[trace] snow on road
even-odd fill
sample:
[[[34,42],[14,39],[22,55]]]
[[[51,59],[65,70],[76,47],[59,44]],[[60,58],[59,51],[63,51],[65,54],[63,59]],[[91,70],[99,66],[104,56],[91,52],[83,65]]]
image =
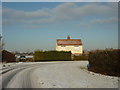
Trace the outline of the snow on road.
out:
[[[14,68],[14,69],[2,75],[4,84],[6,85],[3,85],[8,87],[6,88],[118,88],[118,77],[108,76],[103,75],[94,73],[87,70],[87,66],[88,62],[86,61],[62,61],[58,62],[41,62],[23,63],[16,63],[6,64],[6,67],[4,68]]]
[[[36,88],[34,85],[32,78],[34,78],[34,76],[32,77],[30,76],[34,73],[32,73],[34,70],[35,69],[38,67],[41,68],[39,67],[44,67],[44,66],[56,63],[57,62],[47,62],[41,63],[43,62],[36,62],[38,63],[34,62],[30,63],[32,62],[25,63],[25,62],[23,63],[12,63],[10,64],[9,62],[9,65],[11,66],[7,67],[8,63],[4,65],[6,66],[6,69],[5,70],[10,68],[14,68],[13,69],[1,75],[2,77],[2,85],[3,83],[2,87],[5,88],[34,88],[32,87]],[[1,78],[0,80],[1,82]]]
[[[73,61],[69,62],[61,62],[51,65],[49,65],[45,67],[41,67],[34,70],[32,76],[34,80],[32,81],[36,84],[36,88],[118,88],[118,77],[108,76],[103,75],[94,73],[92,72],[87,71],[86,67],[88,63],[87,61]]]

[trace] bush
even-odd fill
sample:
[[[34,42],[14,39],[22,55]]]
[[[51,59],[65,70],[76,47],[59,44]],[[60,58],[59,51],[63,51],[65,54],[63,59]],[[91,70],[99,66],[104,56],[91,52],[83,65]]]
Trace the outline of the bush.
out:
[[[34,56],[35,61],[52,61],[65,60],[71,60],[71,52],[63,51],[35,51]]]
[[[89,57],[88,61],[89,59],[89,70],[99,73],[106,74],[107,75],[120,76],[120,70],[119,72],[120,68],[120,64],[119,66],[120,63],[120,59],[118,58],[120,51],[120,50],[112,49],[108,49],[104,50],[98,50],[90,52]]]
[[[2,62],[16,62],[15,54],[12,53],[8,51],[4,50],[2,52]]]

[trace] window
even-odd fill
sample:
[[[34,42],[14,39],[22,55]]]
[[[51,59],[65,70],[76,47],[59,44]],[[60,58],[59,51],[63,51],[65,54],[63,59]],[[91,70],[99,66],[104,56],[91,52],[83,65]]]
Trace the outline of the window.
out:
[[[66,50],[66,48],[64,44],[63,46],[61,46],[62,51],[63,50]]]
[[[79,50],[79,47],[74,47],[75,50]]]
[[[65,47],[65,45],[60,46],[63,47]]]

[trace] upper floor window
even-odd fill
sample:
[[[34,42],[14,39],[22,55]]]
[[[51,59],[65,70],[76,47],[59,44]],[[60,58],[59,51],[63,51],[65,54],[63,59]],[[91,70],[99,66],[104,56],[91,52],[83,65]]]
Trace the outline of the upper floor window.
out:
[[[65,45],[60,46],[63,47],[65,47]]]
[[[74,45],[74,47],[79,47],[79,45]]]
[[[62,45],[61,48],[62,50],[66,50],[66,49],[65,45]]]
[[[61,47],[62,50],[66,50],[66,48],[65,47]]]

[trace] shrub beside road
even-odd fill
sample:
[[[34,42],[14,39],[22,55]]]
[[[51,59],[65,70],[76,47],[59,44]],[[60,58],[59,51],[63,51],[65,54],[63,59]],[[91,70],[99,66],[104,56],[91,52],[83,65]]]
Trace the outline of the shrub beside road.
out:
[[[89,70],[92,71],[99,73],[106,74],[107,75],[120,76],[120,64],[119,66],[120,62],[119,56],[120,50],[116,49],[108,49],[104,50],[97,50],[90,52],[89,57],[88,61],[89,59]]]
[[[59,60],[63,61],[67,61],[65,60],[70,61],[71,59],[71,52],[63,51],[35,51],[34,54],[34,58],[36,62],[39,61],[61,61]]]

